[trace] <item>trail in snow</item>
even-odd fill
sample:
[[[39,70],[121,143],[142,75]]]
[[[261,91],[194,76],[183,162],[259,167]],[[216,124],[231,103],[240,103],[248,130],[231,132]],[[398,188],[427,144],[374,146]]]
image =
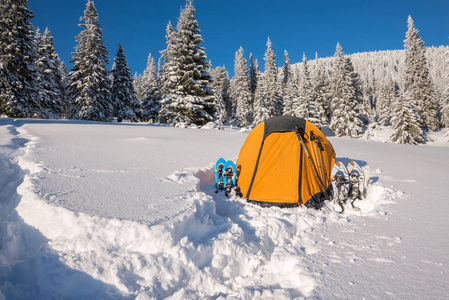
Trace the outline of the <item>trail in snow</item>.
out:
[[[338,153],[347,153],[341,160],[356,159],[371,179],[366,199],[357,202],[360,212],[347,208],[343,215],[338,214],[335,203],[328,203],[324,210],[264,208],[249,204],[236,197],[226,198],[223,193],[215,194],[212,157],[236,157],[236,152],[220,153],[208,143],[238,144],[246,135],[214,131],[178,131],[167,128],[150,128],[143,126],[107,126],[95,124],[25,124],[21,122],[10,122],[2,127],[0,155],[7,182],[1,180],[2,212],[0,256],[2,264],[0,271],[0,289],[7,298],[33,299],[46,297],[123,299],[128,298],[148,299],[229,298],[323,298],[374,297],[400,298],[408,293],[415,277],[399,279],[372,275],[395,270],[406,271],[411,261],[400,256],[405,246],[410,246],[410,237],[397,230],[397,221],[389,204],[409,198],[402,188],[421,183],[422,178],[392,172],[381,160],[383,155],[367,151],[374,143],[360,145],[360,141],[332,139]],[[147,177],[150,189],[157,189],[161,183],[172,188],[168,203],[180,203],[178,207],[162,212],[162,216],[149,218],[145,211],[139,213],[147,219],[114,217],[119,213],[115,208],[105,207],[113,199],[93,193],[91,201],[101,202],[105,210],[98,215],[89,211],[90,203],[84,208],[78,198],[77,210],[62,201],[71,188],[61,188],[57,181],[71,182],[95,178],[90,173],[119,175],[123,167],[115,167],[115,159],[126,153],[133,142],[135,155],[143,155],[145,147],[155,147],[152,142],[139,149],[134,143],[151,140],[162,129],[164,136],[159,136],[162,150],[181,134],[187,134],[186,142],[202,143],[200,147],[181,147],[181,158],[164,174],[157,170],[155,178]],[[60,136],[67,129],[71,137],[88,139],[90,148],[78,147],[74,165],[69,154],[70,142],[61,143]],[[98,149],[105,150],[104,142],[117,146],[104,162],[82,166],[84,156],[101,159]],[[165,165],[164,161],[174,159],[166,152],[153,151],[160,171]],[[437,259],[424,258],[425,271],[441,268]],[[78,167],[74,173],[91,169],[80,177],[70,177],[72,171],[62,172],[64,164]],[[128,172],[120,186],[126,186],[143,174]],[[206,166],[202,168],[192,167],[190,157],[195,153],[200,155],[194,164]],[[131,135],[122,146],[115,142],[124,135]],[[132,193],[128,205],[141,203]],[[434,283],[436,296],[441,294],[438,278]],[[52,173],[54,184],[42,183]],[[105,136],[102,141],[95,140],[96,134]],[[394,182],[400,183],[400,189],[390,184]],[[227,140],[220,140],[218,135],[225,135]],[[383,291],[375,288],[383,283]],[[350,148],[341,150],[349,142]],[[133,129],[131,134],[123,128]]]
[[[36,228],[25,221],[18,211],[24,201],[29,201],[31,194],[21,194],[30,184],[30,173],[35,172],[39,169],[34,163],[26,162],[24,158],[33,146],[32,137],[28,136],[27,131],[13,125],[0,127],[1,144],[0,151],[0,167],[1,176],[0,189],[1,201],[0,205],[1,219],[0,236],[1,240],[0,247],[0,284],[1,288],[0,299],[6,295],[6,299],[36,299],[36,297],[54,297],[62,293],[68,297],[88,297],[93,294],[100,295],[116,295],[118,299],[122,299],[123,295],[119,294],[116,287],[108,285],[101,281],[93,279],[89,274],[69,267],[61,261],[60,254],[49,246],[50,239]],[[43,219],[46,215],[40,215],[37,208],[34,218]],[[39,204],[38,200],[35,204]]]

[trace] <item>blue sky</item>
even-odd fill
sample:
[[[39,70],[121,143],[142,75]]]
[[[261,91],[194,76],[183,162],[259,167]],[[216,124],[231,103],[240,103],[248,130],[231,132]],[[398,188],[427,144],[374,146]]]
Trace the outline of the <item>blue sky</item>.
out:
[[[426,46],[449,45],[449,0],[391,0],[387,1],[341,0],[326,1],[312,0],[195,0],[196,15],[203,37],[207,55],[214,67],[224,65],[233,74],[235,52],[242,46],[248,59],[250,51],[259,62],[263,71],[267,37],[271,38],[279,67],[283,64],[284,49],[288,51],[291,63],[301,62],[303,53],[310,59],[315,58],[315,51],[321,57],[328,57],[334,54],[337,42],[342,45],[345,54],[370,51],[403,49],[408,15],[411,15]],[[165,49],[165,27],[170,20],[175,26],[182,6],[186,5],[186,0],[94,0],[98,12],[111,63],[120,42],[124,48],[125,54],[132,72],[143,73],[150,51],[157,61],[159,57],[159,51]],[[83,16],[87,0],[29,0],[30,7],[36,16],[31,22],[43,31],[47,26],[54,37],[56,50],[69,69],[73,66],[69,62],[76,43],[75,38],[81,30],[79,18]]]

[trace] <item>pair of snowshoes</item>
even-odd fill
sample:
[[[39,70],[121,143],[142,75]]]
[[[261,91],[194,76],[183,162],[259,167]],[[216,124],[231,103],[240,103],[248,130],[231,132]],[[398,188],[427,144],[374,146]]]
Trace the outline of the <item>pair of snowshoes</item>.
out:
[[[237,169],[234,163],[229,160],[227,161],[221,158],[216,162],[214,170],[215,178],[215,186],[216,190],[215,193],[218,193],[220,191],[225,191],[225,195],[228,197],[232,190],[236,188],[237,173]]]
[[[332,177],[333,193],[333,199],[338,203],[342,210],[340,213],[344,212],[344,205],[349,199],[353,210],[359,211],[360,209],[353,204],[357,200],[361,200],[365,195],[365,176],[363,171],[361,167],[354,161],[350,161],[346,167],[341,161],[337,161],[334,166],[331,176]]]

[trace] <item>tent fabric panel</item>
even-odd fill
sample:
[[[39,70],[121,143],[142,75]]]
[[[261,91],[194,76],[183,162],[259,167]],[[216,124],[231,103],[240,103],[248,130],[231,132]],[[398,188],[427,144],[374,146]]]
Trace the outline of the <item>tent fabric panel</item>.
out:
[[[255,170],[259,152],[261,148],[263,139],[265,123],[263,122],[255,127],[248,136],[244,144],[241,149],[238,157],[237,166],[237,184],[240,188],[241,193],[246,197]]]
[[[335,163],[335,152],[332,146],[320,129],[308,121],[295,117],[283,116],[270,118],[256,126],[249,135],[241,149],[237,164],[238,180],[237,184],[240,188],[244,198],[251,202],[256,202],[263,206],[274,205],[284,207],[302,204],[318,207],[316,202],[320,203],[319,199],[324,199],[323,187],[317,178],[317,173],[322,180],[329,195],[331,184],[330,178],[332,168]],[[313,164],[314,168],[301,145],[298,133],[303,137],[307,151]],[[324,152],[320,150],[319,145],[311,140],[311,131],[324,148]],[[309,201],[313,199],[319,201]]]
[[[288,203],[298,203],[299,197],[299,187],[298,180],[300,169],[300,162],[299,160],[301,147],[297,136],[295,132],[280,133],[276,132],[271,134],[265,139],[252,189],[248,199],[265,202]]]

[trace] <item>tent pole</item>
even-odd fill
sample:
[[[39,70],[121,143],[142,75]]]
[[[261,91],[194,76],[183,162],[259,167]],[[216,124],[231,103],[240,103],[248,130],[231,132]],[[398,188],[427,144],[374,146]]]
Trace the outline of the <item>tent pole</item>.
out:
[[[301,134],[300,129],[296,124],[295,126],[297,130],[297,134],[300,140],[301,145],[306,153],[307,156],[317,178],[320,185],[327,200],[329,200],[329,196],[328,195],[321,179],[319,176],[315,166],[312,161],[309,153],[305,145],[303,138]]]
[[[316,141],[317,137],[314,134],[312,130],[310,133],[310,140],[313,142],[314,146],[314,151],[316,159],[322,180],[324,184],[324,186],[326,186],[326,182],[323,174],[323,170],[321,166],[320,160],[318,154],[317,146]]]
[[[325,184],[327,187],[327,183],[328,175],[324,161],[323,154],[324,148],[320,140],[319,139],[318,137],[317,140],[318,147],[320,150],[320,154],[325,175]]]

